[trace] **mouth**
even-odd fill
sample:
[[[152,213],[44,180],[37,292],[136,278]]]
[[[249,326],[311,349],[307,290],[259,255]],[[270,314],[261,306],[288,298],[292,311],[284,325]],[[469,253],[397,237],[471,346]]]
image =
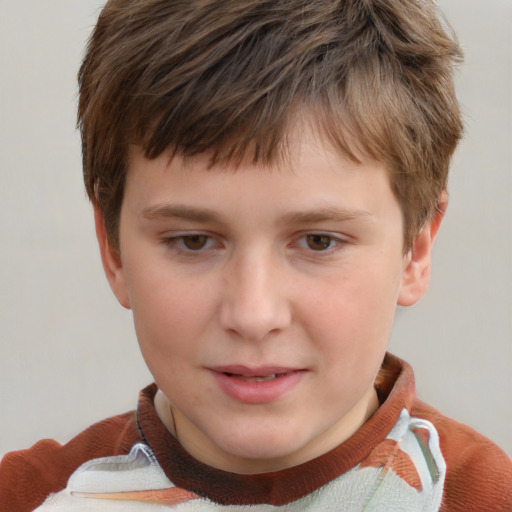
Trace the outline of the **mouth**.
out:
[[[273,380],[277,378],[285,377],[291,372],[287,372],[275,373],[264,375],[258,375],[250,376],[246,375],[227,372],[222,372],[225,376],[232,378],[242,381],[247,382],[265,382]]]
[[[278,367],[265,367],[253,368],[236,365],[232,366],[215,367],[210,369],[221,390],[228,396],[233,399],[240,402],[252,404],[261,404],[276,401],[294,388],[302,379],[307,370],[302,369]]]
[[[224,366],[211,367],[212,371],[223,374],[227,376],[249,382],[261,382],[278,378],[283,377],[297,371],[303,371],[300,369],[291,367],[273,366],[268,366],[252,367],[241,365],[228,365]]]

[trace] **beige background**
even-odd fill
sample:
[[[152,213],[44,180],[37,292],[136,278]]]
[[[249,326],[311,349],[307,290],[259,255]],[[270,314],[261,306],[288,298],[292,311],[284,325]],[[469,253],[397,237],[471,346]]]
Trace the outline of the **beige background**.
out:
[[[94,421],[135,407],[138,390],[151,380],[139,354],[129,314],[117,305],[103,277],[94,237],[91,210],[83,192],[78,134],[74,130],[76,98],[75,77],[84,45],[102,0],[0,0],[0,453],[28,446],[44,436],[64,441]],[[458,76],[458,88],[467,121],[467,136],[456,156],[451,179],[451,205],[436,248],[431,291],[418,306],[399,311],[390,348],[415,366],[419,394],[447,414],[469,424],[499,443],[512,455],[512,79],[512,0],[445,0],[439,2],[457,30],[466,54],[466,62]]]

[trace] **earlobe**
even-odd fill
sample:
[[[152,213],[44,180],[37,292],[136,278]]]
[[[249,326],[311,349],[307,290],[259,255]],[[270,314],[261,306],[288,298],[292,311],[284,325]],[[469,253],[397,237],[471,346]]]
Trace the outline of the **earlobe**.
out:
[[[438,201],[438,207],[434,216],[425,224],[420,232],[415,239],[412,247],[404,259],[404,266],[402,274],[402,280],[398,297],[397,304],[403,306],[409,306],[414,304],[420,300],[425,294],[429,287],[431,266],[432,250],[435,238],[437,234],[442,220],[447,207],[448,195],[444,190]]]
[[[99,246],[101,258],[106,277],[113,292],[121,305],[129,310],[130,304],[124,271],[120,256],[116,250],[112,246],[109,240],[106,229],[103,215],[98,207],[94,204],[94,213],[96,234]]]
[[[428,288],[430,280],[431,250],[431,246],[428,226],[426,225],[414,241],[413,246],[404,258],[404,266],[402,274],[402,279],[397,304],[403,306],[409,306],[414,304],[423,297]]]

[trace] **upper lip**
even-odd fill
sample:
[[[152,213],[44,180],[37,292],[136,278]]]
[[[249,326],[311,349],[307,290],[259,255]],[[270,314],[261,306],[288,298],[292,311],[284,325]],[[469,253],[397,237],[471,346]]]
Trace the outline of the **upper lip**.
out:
[[[291,373],[302,369],[297,368],[278,366],[265,366],[251,367],[243,365],[223,365],[221,366],[210,367],[210,370],[219,373],[238,375],[245,377],[263,377],[271,375]]]

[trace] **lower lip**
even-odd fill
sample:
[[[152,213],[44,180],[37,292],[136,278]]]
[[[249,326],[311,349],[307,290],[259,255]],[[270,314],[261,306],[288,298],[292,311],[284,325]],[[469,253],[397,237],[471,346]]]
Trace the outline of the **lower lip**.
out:
[[[270,380],[257,382],[253,381],[245,381],[226,374],[214,371],[212,372],[217,382],[224,393],[233,399],[237,401],[249,404],[264,404],[276,401],[297,385],[304,376],[306,371],[300,370],[296,370]]]

